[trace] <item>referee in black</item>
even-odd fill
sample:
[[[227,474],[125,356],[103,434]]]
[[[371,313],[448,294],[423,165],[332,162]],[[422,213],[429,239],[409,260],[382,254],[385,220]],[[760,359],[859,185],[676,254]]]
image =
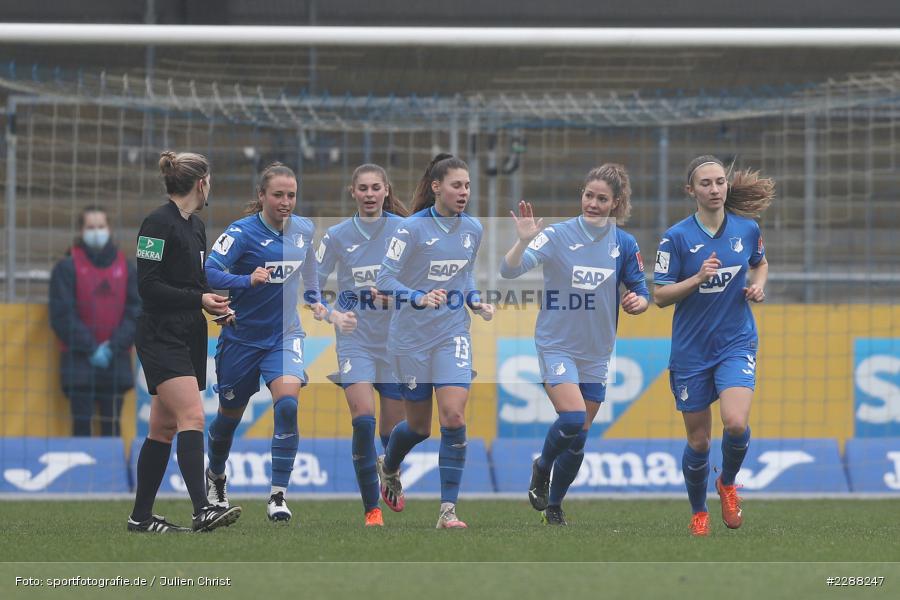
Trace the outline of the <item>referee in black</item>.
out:
[[[138,320],[135,344],[152,398],[148,433],[137,460],[137,480],[135,504],[128,522],[128,530],[138,532],[167,533],[211,530],[235,522],[242,512],[240,507],[223,508],[208,504],[204,471],[204,413],[200,393],[206,386],[207,344],[207,324],[201,308],[214,315],[229,315],[228,299],[211,292],[203,268],[206,249],[205,225],[196,215],[207,203],[210,185],[210,170],[208,160],[200,154],[165,151],[161,155],[159,164],[169,201],[149,214],[140,227],[137,246],[137,269],[139,293],[143,301],[143,311]],[[193,504],[192,528],[177,526],[152,513],[153,504],[168,463],[173,439],[177,433],[177,461]]]

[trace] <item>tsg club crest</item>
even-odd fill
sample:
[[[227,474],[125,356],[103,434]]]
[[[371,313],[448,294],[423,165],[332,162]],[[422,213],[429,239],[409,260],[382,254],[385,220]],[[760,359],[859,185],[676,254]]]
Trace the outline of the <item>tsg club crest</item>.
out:
[[[733,237],[729,239],[731,247],[733,251],[739,253],[743,251],[744,249],[742,242],[742,237]]]
[[[302,249],[305,245],[305,241],[303,236],[302,235],[298,235],[295,239],[295,244],[298,249]]]
[[[609,256],[612,258],[618,258],[620,255],[620,249],[618,244],[610,242],[609,245]]]
[[[470,233],[466,233],[461,234],[461,239],[463,248],[467,249],[471,248],[472,244],[472,237]]]

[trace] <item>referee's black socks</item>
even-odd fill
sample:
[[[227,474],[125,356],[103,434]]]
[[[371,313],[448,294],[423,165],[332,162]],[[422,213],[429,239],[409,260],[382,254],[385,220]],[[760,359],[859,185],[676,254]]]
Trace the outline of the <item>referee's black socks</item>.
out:
[[[168,465],[172,444],[146,438],[141,448],[137,462],[137,480],[135,502],[131,518],[137,522],[143,522],[151,517],[154,501]]]
[[[177,460],[186,486],[192,502],[195,515],[199,514],[201,509],[208,504],[204,468],[204,435],[202,431],[192,430],[187,430],[177,433]]]

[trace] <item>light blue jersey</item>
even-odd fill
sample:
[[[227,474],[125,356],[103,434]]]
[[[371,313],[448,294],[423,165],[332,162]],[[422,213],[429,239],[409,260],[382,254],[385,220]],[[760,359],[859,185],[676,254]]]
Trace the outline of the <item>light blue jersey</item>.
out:
[[[357,215],[339,224],[330,227],[320,242],[316,252],[320,290],[324,288],[328,276],[337,268],[337,308],[342,311],[353,311],[357,319],[357,328],[349,334],[343,334],[336,328],[337,352],[339,356],[346,350],[360,350],[383,355],[387,347],[387,339],[392,306],[384,307],[381,302],[374,302],[370,289],[376,287],[378,273],[388,248],[387,244],[402,218],[391,213],[384,212],[382,217],[373,222],[362,221]]]
[[[456,217],[442,217],[431,207],[422,210],[403,220],[389,238],[387,250],[377,280],[377,289],[394,296],[394,308],[389,331],[392,354],[411,354],[431,349],[457,337],[468,339],[471,320],[466,305],[481,301],[475,290],[473,270],[483,231],[478,220],[464,213]],[[433,289],[447,289],[447,303],[436,309],[413,307],[410,298],[420,298]]]
[[[633,236],[612,224],[599,229],[590,225],[580,216],[545,228],[529,245],[518,268],[512,269],[503,261],[501,265],[501,276],[512,279],[539,265],[543,265],[544,291],[535,329],[535,343],[539,354],[561,355],[602,364],[608,362],[614,347],[621,285],[645,298],[649,298],[639,246]]]
[[[304,337],[297,308],[300,298],[301,276],[304,289],[303,302],[313,303],[319,301],[318,282],[313,242],[314,225],[308,218],[293,215],[282,233],[270,228],[258,213],[233,222],[214,244],[206,262],[208,278],[213,288],[231,290],[231,308],[236,312],[236,325],[222,328],[221,339],[265,349],[280,346],[285,339]],[[250,274],[258,267],[269,268],[271,273],[269,283],[250,287]]]
[[[661,285],[677,283],[695,275],[700,269],[704,260],[714,252],[722,264],[717,273],[697,290],[677,303],[673,319],[672,341],[669,367],[672,372],[694,373],[710,369],[728,357],[738,356],[753,363],[751,370],[755,370],[755,358],[747,359],[746,355],[756,356],[757,333],[752,312],[744,294],[748,269],[759,264],[765,252],[759,225],[751,219],[738,216],[726,211],[725,218],[718,232],[709,232],[693,215],[672,226],[665,234],[660,243],[654,269],[654,283]]]

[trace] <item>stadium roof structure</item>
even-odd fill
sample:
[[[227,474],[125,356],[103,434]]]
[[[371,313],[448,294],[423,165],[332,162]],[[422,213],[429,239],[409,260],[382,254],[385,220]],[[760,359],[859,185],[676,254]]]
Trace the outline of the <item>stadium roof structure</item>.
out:
[[[801,86],[744,88],[693,93],[658,91],[654,94],[611,92],[605,95],[592,92],[545,93],[526,92],[461,94],[450,96],[376,96],[288,94],[278,90],[257,86],[147,78],[81,72],[65,77],[57,70],[48,78],[34,65],[25,79],[14,62],[0,76],[0,88],[14,101],[107,106],[198,115],[208,120],[246,124],[263,128],[343,131],[400,132],[451,128],[464,129],[477,122],[479,128],[548,128],[649,127],[717,122],[758,117],[814,114],[823,111],[858,110],[895,113],[900,95],[900,72],[862,74]]]

